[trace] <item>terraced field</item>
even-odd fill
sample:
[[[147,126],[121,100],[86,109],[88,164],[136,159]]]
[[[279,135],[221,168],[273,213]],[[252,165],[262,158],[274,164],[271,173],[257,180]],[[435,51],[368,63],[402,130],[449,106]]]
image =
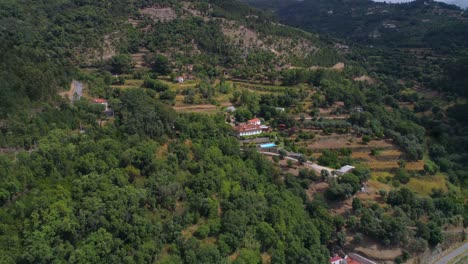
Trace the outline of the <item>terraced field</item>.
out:
[[[400,161],[405,159],[404,153],[399,150],[398,146],[394,145],[391,140],[373,140],[367,144],[363,144],[361,138],[351,135],[345,135],[334,134],[330,135],[321,135],[312,140],[300,142],[299,145],[310,148],[313,153],[312,156],[317,159],[321,156],[322,151],[326,149],[349,149],[352,151],[351,158],[357,163],[365,164],[371,171],[371,178],[367,184],[370,191],[368,195],[372,195],[380,190],[384,190],[388,191],[394,188],[392,185],[392,181],[395,172],[400,166]],[[445,184],[445,175],[441,174],[430,176],[412,176],[409,182],[405,186],[422,195],[430,195],[434,189],[440,189],[446,192],[447,188]],[[413,174],[417,175],[424,171],[425,160],[411,162],[405,162],[405,168],[409,174]],[[367,198],[372,199],[372,197]]]
[[[310,149],[314,152],[321,152],[325,149],[341,149],[343,148],[350,149],[354,152],[366,152],[370,153],[371,149],[376,149],[388,151],[392,150],[393,151],[398,150],[398,147],[393,144],[391,140],[373,140],[367,144],[362,143],[362,138],[347,134],[343,135],[335,134],[324,136],[318,136],[312,141],[303,141],[298,145],[304,146]]]

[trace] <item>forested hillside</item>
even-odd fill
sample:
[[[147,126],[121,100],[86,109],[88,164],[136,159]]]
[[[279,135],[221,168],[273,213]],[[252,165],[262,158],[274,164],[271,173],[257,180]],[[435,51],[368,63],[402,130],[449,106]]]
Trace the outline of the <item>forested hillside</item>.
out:
[[[390,77],[394,77],[406,81],[410,84],[416,82],[432,89],[439,90],[453,90],[447,82],[446,74],[453,75],[453,69],[459,69],[457,62],[468,56],[468,23],[466,17],[467,12],[454,5],[449,5],[441,2],[418,0],[406,3],[393,4],[363,0],[342,1],[344,0],[272,1],[253,0],[248,2],[256,6],[274,11],[283,23],[301,28],[311,32],[317,32],[339,38],[353,50],[348,54],[347,59],[354,62],[372,72]]]
[[[227,256],[240,249],[237,263],[259,263],[261,252],[269,252],[274,263],[325,263],[328,255],[324,242],[329,240],[335,227],[326,211],[320,215],[303,207],[303,200],[283,184],[279,183],[279,174],[270,163],[254,152],[240,153],[237,141],[230,136],[230,128],[224,124],[223,116],[205,117],[192,115],[178,116],[166,106],[157,102],[145,91],[129,91],[117,95],[120,101],[116,123],[102,128],[93,121],[97,118],[90,105],[83,102],[73,107],[63,107],[59,110],[50,110],[34,118],[33,129],[43,122],[48,135],[40,138],[35,151],[1,156],[1,211],[2,233],[0,237],[1,263],[49,263],[56,262],[79,263],[228,263]],[[84,134],[71,130],[79,119],[87,128]],[[27,137],[28,133],[15,132],[16,137]],[[319,226],[330,232],[318,232]],[[53,121],[59,128],[51,127]]]
[[[1,1],[0,17],[2,24],[0,31],[0,45],[5,52],[1,53],[2,90],[0,106],[0,115],[5,115],[13,106],[52,98],[57,91],[66,88],[77,66],[105,68],[117,74],[127,73],[132,64],[144,63],[151,68],[155,58],[169,59],[170,67],[182,70],[190,67],[194,73],[211,77],[220,73],[222,68],[232,71],[233,75],[245,78],[268,72],[275,72],[283,67],[321,65],[332,66],[339,61],[339,55],[316,36],[299,30],[277,24],[271,16],[236,2],[226,1],[131,1],[119,0],[103,2],[69,1],[32,2],[28,1]],[[132,60],[132,56],[141,50],[145,50],[143,58],[139,60]]]
[[[72,78],[87,78],[93,86],[90,92],[97,94],[110,84],[106,78],[111,74],[124,74],[133,71],[132,54],[145,47],[150,51],[145,63],[156,76],[169,73],[184,64],[195,64],[195,75],[216,77],[221,68],[242,71],[243,67],[255,67],[256,72],[279,63],[314,64],[307,58],[325,45],[313,35],[289,28],[271,24],[269,18],[246,6],[225,1],[193,1],[185,3],[189,11],[183,11],[180,1],[1,1],[0,6],[0,73],[1,149],[0,160],[0,263],[231,263],[229,255],[236,254],[235,263],[259,263],[263,257],[277,263],[326,263],[329,256],[326,244],[334,233],[333,217],[325,211],[308,210],[304,206],[305,201],[281,181],[280,172],[256,152],[242,152],[223,116],[178,115],[167,105],[155,99],[155,93],[146,90],[106,91],[116,116],[103,127],[102,109],[84,98],[71,103],[58,97],[58,92],[67,89]],[[269,44],[290,47],[298,40],[310,50],[297,57],[278,57],[255,42],[242,53],[222,30],[215,17],[233,26],[244,25],[266,38],[281,37],[286,42]],[[171,8],[181,19],[163,22],[145,15],[143,10],[154,7]],[[197,52],[191,55],[187,46],[196,46]],[[84,72],[82,66],[93,73]]]
[[[427,47],[451,51],[455,47],[468,47],[466,36],[467,24],[463,10],[456,6],[434,1],[418,0],[406,3],[394,4],[375,2],[368,0],[353,0],[349,1],[335,0],[278,1],[274,2],[253,0],[248,2],[260,7],[269,8],[276,11],[282,22],[308,30],[336,36],[346,40],[354,41],[362,44],[381,45],[389,47],[407,47],[420,48]]]
[[[2,26],[0,28],[0,46],[2,51],[1,55],[0,70],[1,74],[0,79],[1,86],[0,115],[3,116],[17,105],[24,105],[39,100],[43,101],[55,97],[56,92],[68,85],[75,68],[73,64],[79,56],[80,52],[86,48],[99,48],[102,35],[121,27],[127,14],[132,8],[129,1],[122,0],[102,2],[88,1],[21,1],[7,0],[0,2],[0,18]]]
[[[355,252],[380,261],[399,263],[448,248],[465,239],[464,229],[468,226],[467,185],[468,170],[467,75],[465,19],[439,16],[424,26],[408,18],[420,19],[437,8],[452,15],[460,11],[456,7],[431,3],[427,8],[416,3],[401,7],[353,0],[354,11],[340,1],[257,1],[281,12],[262,11],[235,0],[106,0],[52,0],[48,1],[6,0],[0,2],[0,263],[217,263],[252,264],[329,263],[330,257]],[[365,31],[381,26],[381,19],[394,19],[402,29],[371,39]],[[241,136],[238,129],[251,119],[262,124],[260,135]],[[361,14],[373,6],[379,10],[373,18]],[[450,47],[441,42],[447,35],[453,40]],[[344,21],[322,19],[333,14]],[[266,151],[260,142],[276,146]],[[340,175],[345,165],[354,169]],[[325,30],[318,35],[317,24]],[[381,8],[390,8],[388,16]]]

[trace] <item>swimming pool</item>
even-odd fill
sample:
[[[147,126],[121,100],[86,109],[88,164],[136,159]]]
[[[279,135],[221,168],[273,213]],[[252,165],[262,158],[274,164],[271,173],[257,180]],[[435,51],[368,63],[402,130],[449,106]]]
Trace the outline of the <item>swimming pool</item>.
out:
[[[259,146],[262,148],[269,148],[276,147],[276,144],[274,143],[266,143],[268,144],[263,144]]]

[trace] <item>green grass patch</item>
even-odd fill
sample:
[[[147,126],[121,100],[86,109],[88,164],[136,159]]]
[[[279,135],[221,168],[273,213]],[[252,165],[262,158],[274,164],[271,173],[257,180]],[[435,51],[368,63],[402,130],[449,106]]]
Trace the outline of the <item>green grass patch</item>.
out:
[[[421,195],[425,196],[429,196],[432,192],[432,191],[436,189],[440,189],[445,192],[447,191],[446,179],[444,174],[440,173],[439,173],[434,176],[412,177],[409,182],[404,186],[408,187],[411,190]]]

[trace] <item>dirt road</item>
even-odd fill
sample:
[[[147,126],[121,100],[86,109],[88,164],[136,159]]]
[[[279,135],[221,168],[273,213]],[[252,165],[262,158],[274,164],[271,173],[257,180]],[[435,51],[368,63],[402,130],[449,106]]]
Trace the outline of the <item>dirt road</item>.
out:
[[[80,81],[73,80],[70,86],[70,90],[66,91],[60,93],[60,95],[67,98],[72,102],[73,102],[80,99],[83,95],[83,87],[84,87],[83,83],[79,82]]]
[[[314,169],[320,176],[320,174],[322,170],[326,170],[330,172],[331,173],[334,169],[326,167],[321,166],[317,164],[308,161],[303,165],[305,166]],[[281,156],[277,153],[267,152],[264,152],[260,151],[259,153],[270,156]],[[287,159],[297,162],[299,160],[291,157],[285,157],[285,159]]]
[[[72,87],[74,87],[74,92],[72,95],[74,98],[76,93],[76,99],[79,100],[83,95],[83,84],[81,82],[74,80],[72,84]]]

